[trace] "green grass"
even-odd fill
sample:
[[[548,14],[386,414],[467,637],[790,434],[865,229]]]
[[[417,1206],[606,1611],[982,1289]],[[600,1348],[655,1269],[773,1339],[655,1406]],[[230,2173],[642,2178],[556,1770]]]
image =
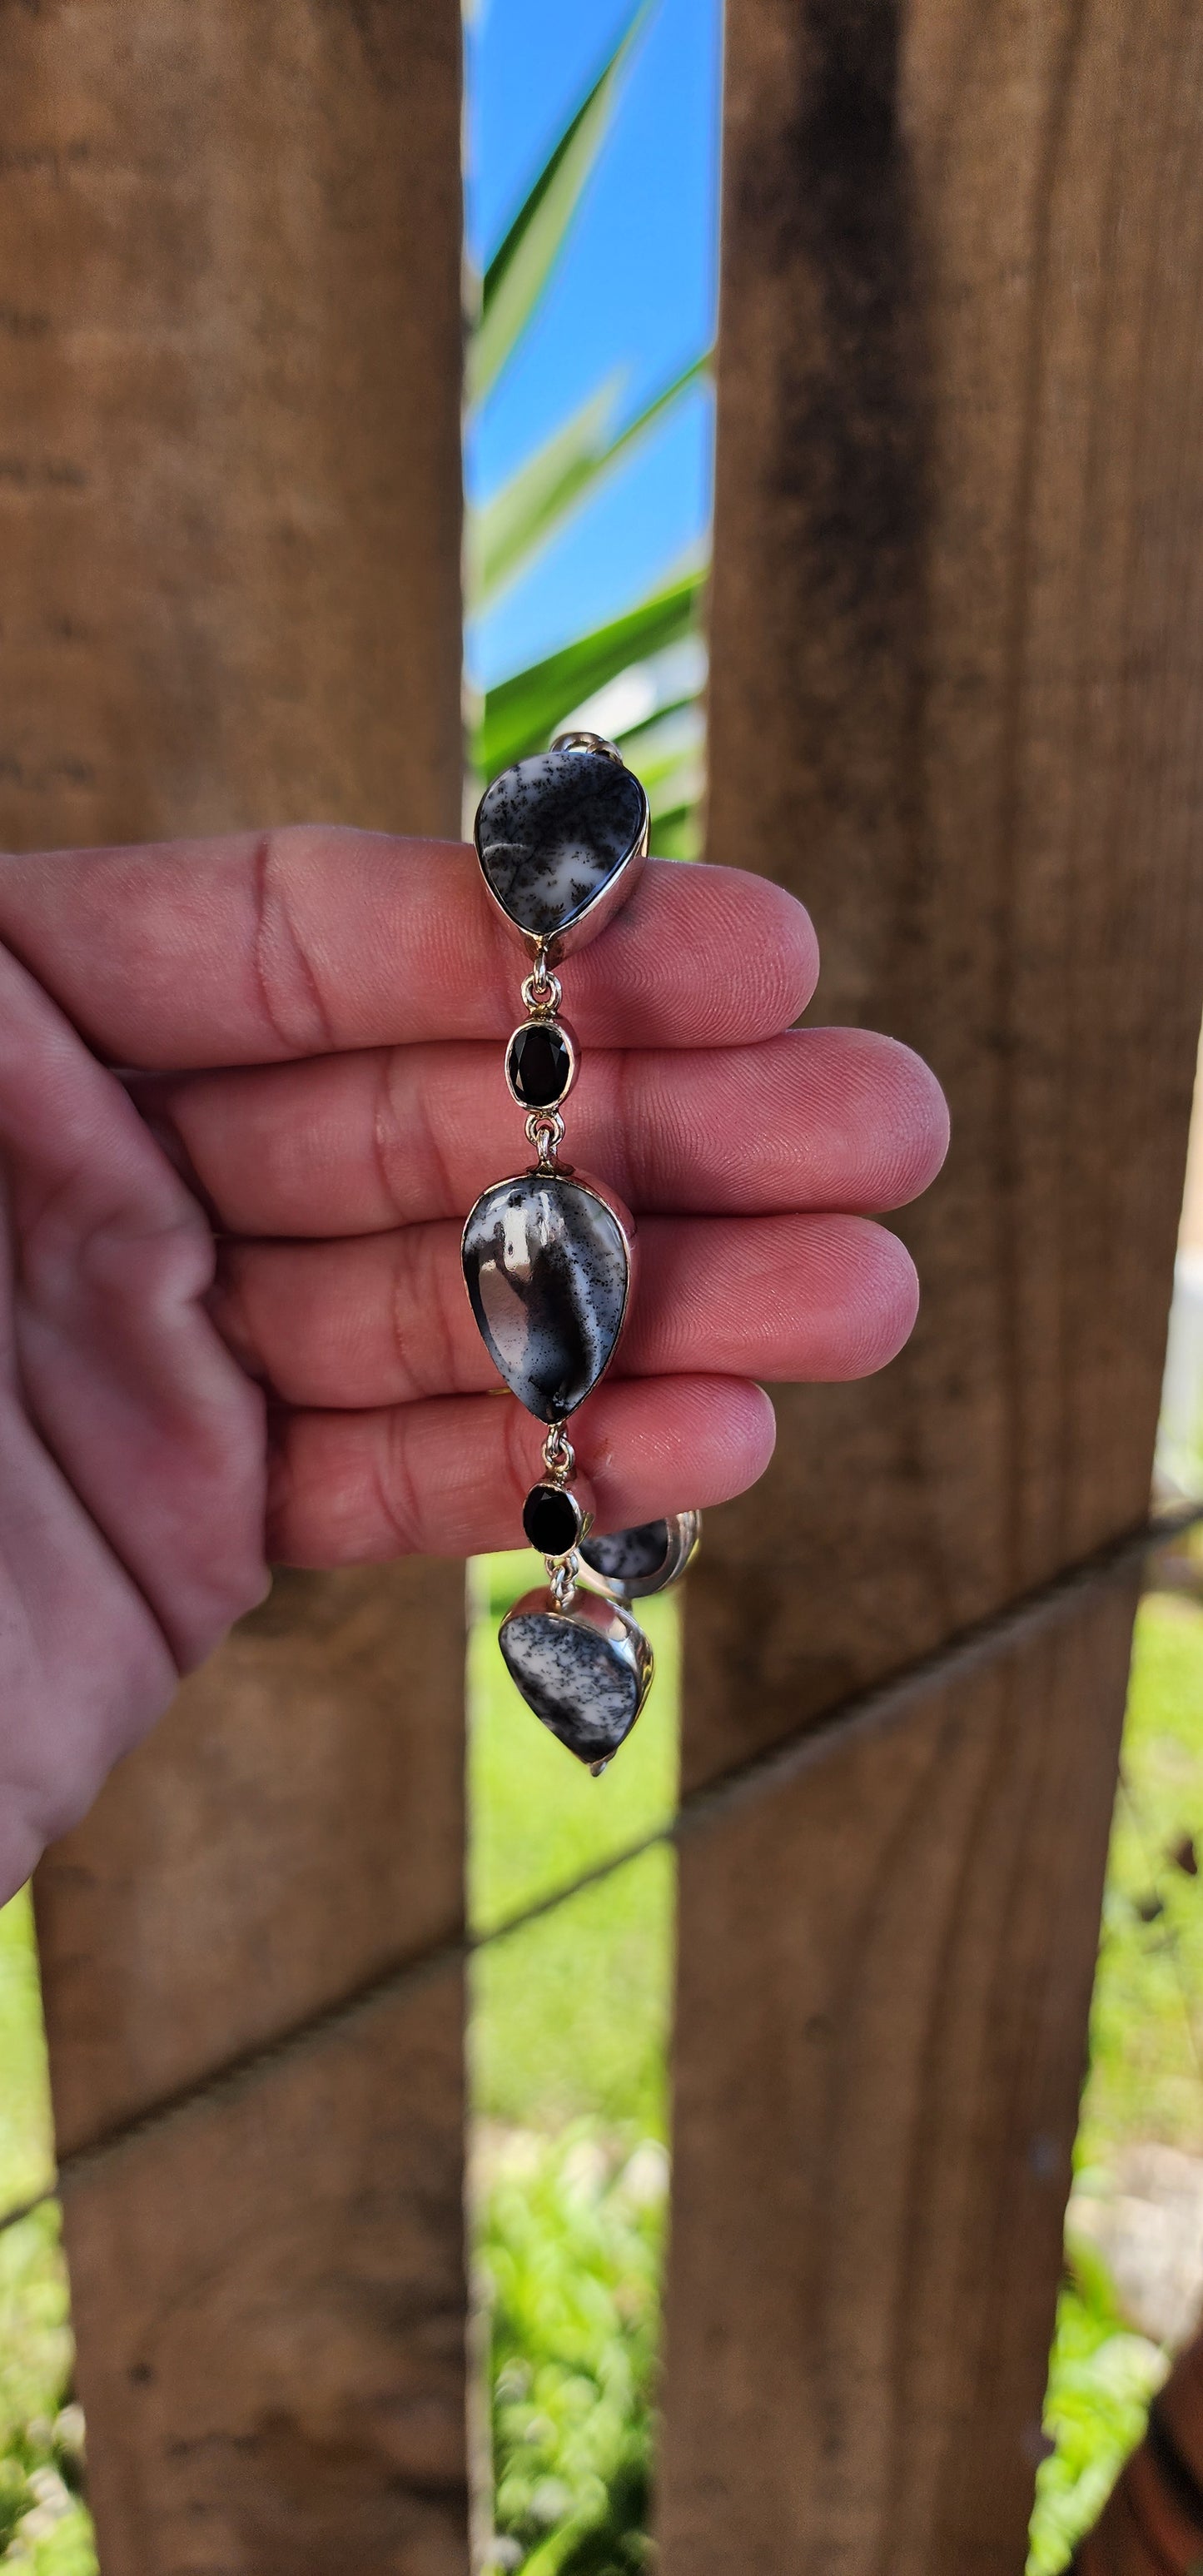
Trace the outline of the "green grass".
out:
[[[1036,2506],[1031,2525],[1028,2576],[1057,2576],[1067,2565],[1074,2546],[1095,2520],[1121,2465],[1142,2435],[1149,2400],[1166,2373],[1166,2357],[1158,2346],[1127,2329],[1119,2313],[1104,2264],[1090,2247],[1080,2243],[1069,2248],[1067,2279],[1060,2295],[1045,2411],[1045,2432],[1055,2447],[1038,2472]]]
[[[72,2350],[57,2206],[49,2202],[16,2227],[0,2232],[0,2566],[38,2576],[96,2576],[90,2522],[78,2495],[82,2456],[82,2420],[71,2400]],[[45,2188],[52,2175],[52,2141],[45,2049],[29,1899],[25,1892],[0,1911],[0,2211],[21,2203]]]
[[[1075,2158],[1078,2174],[1107,2180],[1124,2145],[1147,2138],[1203,2153],[1203,2074],[1200,2061],[1200,2012],[1203,2005],[1203,1879],[1188,1864],[1203,1860],[1203,1609],[1186,1600],[1151,1594],[1138,1617],[1090,2031],[1089,2064]],[[1099,2258],[1087,2246],[1070,2243],[1051,2360],[1045,2426],[1055,2450],[1039,2471],[1028,2576],[1055,2576],[1094,2519],[1122,2463],[1140,2436],[1149,2397],[1167,2368],[1167,2357],[1157,2346],[1125,2329]]]
[[[652,2391],[656,2354],[667,2171],[664,2151],[643,2145],[628,2160],[605,2152],[592,2125],[553,2139],[523,2132],[489,2154],[480,2197],[479,2266],[491,2320],[495,2529],[503,2544],[495,2564],[521,2564],[529,2576],[619,2576],[646,2565],[653,2443]]]
[[[1180,1866],[1175,1854],[1189,1859],[1192,1843],[1203,1868],[1203,1609],[1186,1600],[1157,1595],[1148,1597],[1139,1615],[1091,2026],[1089,2080],[1085,2091],[1078,2145],[1080,2166],[1107,2165],[1117,2148],[1135,2137],[1152,2137],[1199,2153],[1203,2147],[1203,1878]]]

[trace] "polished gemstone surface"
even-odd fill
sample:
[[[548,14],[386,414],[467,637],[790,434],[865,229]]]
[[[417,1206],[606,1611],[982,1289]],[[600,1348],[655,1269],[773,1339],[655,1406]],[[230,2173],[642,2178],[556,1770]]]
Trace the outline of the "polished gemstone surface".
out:
[[[580,751],[540,753],[503,772],[486,791],[477,816],[476,840],[484,875],[506,913],[521,929],[550,939],[580,915],[640,845],[646,810],[644,794],[634,774],[605,755]]]
[[[669,1553],[668,1521],[661,1519],[620,1531],[589,1538],[580,1550],[587,1563],[598,1573],[613,1581],[631,1581],[660,1573]]]
[[[556,1106],[564,1097],[572,1078],[572,1057],[567,1043],[560,1030],[552,1023],[533,1022],[518,1029],[512,1037],[507,1051],[506,1068],[511,1089],[522,1105],[530,1109]]]
[[[562,1614],[550,1608],[547,1594],[533,1592],[521,1599],[502,1621],[499,1640],[505,1662],[521,1694],[541,1722],[583,1762],[595,1769],[603,1768],[629,1734],[640,1711],[652,1676],[652,1655],[646,1639],[626,1610],[595,1595],[579,1594],[571,1610]]]
[[[578,1544],[582,1526],[582,1514],[573,1497],[562,1488],[544,1483],[535,1486],[527,1495],[523,1511],[523,1527],[530,1544],[539,1554],[553,1558],[564,1556]]]
[[[580,1405],[599,1380],[615,1348],[624,1317],[629,1283],[629,1262],[622,1228],[610,1208],[581,1182],[531,1172],[495,1184],[479,1197],[465,1225],[462,1252],[465,1280],[478,1327],[499,1372],[526,1409],[546,1424],[566,1417]]]

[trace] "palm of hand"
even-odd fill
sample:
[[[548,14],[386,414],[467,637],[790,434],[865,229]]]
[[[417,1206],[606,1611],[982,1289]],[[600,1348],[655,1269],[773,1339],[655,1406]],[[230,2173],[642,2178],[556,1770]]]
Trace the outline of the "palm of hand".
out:
[[[83,1813],[110,1767],[165,1707],[180,1673],[202,1658],[265,1589],[263,1398],[229,1357],[203,1307],[215,1260],[209,1226],[115,1080],[100,1067],[47,996],[12,958],[0,953],[0,1133],[5,1221],[0,1321],[0,1894],[20,1884],[47,1841]]]

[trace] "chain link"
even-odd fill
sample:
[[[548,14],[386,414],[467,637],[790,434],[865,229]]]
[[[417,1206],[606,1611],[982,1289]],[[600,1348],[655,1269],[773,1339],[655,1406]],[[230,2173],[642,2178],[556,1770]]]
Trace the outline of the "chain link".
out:
[[[538,1154],[540,1170],[546,1172],[554,1170],[557,1152],[566,1132],[563,1117],[555,1110],[541,1109],[529,1112],[525,1126],[526,1137]]]
[[[562,1560],[546,1559],[549,1589],[554,1608],[560,1612],[565,1612],[571,1607],[576,1595],[580,1559],[575,1551]]]
[[[546,945],[540,940],[531,974],[522,982],[521,995],[524,1006],[530,1016],[541,1019],[554,1016],[559,1011],[562,1000],[562,988],[559,978],[548,969]]]
[[[556,1483],[566,1483],[573,1477],[576,1467],[575,1451],[561,1421],[551,1425],[545,1437],[542,1454],[548,1476]]]

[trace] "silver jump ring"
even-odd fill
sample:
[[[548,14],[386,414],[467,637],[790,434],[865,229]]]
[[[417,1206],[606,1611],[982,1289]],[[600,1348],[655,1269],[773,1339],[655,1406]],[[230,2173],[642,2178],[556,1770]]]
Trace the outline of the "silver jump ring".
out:
[[[538,1154],[541,1164],[551,1164],[566,1133],[565,1122],[557,1110],[543,1109],[530,1112],[525,1123],[525,1130],[528,1141]]]
[[[556,1611],[563,1612],[570,1608],[576,1596],[579,1561],[575,1552],[557,1563],[547,1559],[548,1571],[548,1588]]]
[[[523,1004],[529,1015],[538,1018],[552,1017],[558,1014],[562,1000],[562,986],[559,978],[540,961],[539,966],[522,982],[521,993]]]
[[[575,1452],[562,1423],[554,1423],[548,1430],[543,1446],[542,1456],[548,1475],[558,1482],[566,1482],[572,1478],[576,1465]]]

